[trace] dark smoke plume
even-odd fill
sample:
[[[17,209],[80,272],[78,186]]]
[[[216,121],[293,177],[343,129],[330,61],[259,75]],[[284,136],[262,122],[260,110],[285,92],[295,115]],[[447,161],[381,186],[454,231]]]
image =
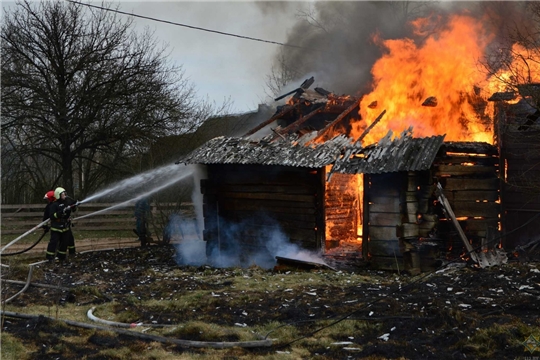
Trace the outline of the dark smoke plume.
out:
[[[359,95],[369,91],[372,79],[370,71],[375,61],[381,57],[383,51],[373,38],[388,39],[410,38],[417,42],[423,41],[422,34],[414,34],[410,22],[419,18],[430,17],[439,19],[427,36],[443,27],[447,18],[454,14],[469,14],[484,23],[495,37],[490,50],[495,51],[509,41],[509,36],[519,30],[531,28],[533,23],[527,10],[528,4],[524,2],[418,2],[408,1],[340,2],[331,1],[327,2],[317,2],[307,7],[297,8],[298,23],[291,29],[287,44],[300,46],[303,48],[283,47],[276,58],[273,72],[274,78],[279,77],[279,73],[286,73],[289,83],[298,84],[309,76],[314,76],[316,81],[314,86],[322,87],[337,94]],[[283,7],[264,5],[267,12],[271,9],[276,12],[285,11]]]

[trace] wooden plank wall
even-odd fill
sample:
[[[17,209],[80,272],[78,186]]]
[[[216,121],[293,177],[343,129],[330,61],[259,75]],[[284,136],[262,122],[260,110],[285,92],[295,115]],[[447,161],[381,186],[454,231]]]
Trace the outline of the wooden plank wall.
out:
[[[291,243],[295,243],[304,249],[319,250],[324,242],[324,211],[322,202],[324,198],[324,169],[313,169],[293,167],[256,165],[232,165],[215,164],[207,166],[208,178],[201,181],[201,190],[203,194],[204,238],[207,242],[207,256],[209,249],[216,247],[223,251],[239,252],[247,256],[250,252],[257,252],[265,249],[268,241],[272,241],[272,235],[281,230]]]
[[[78,231],[111,231],[122,230],[131,231],[135,227],[134,212],[134,205],[113,208],[118,203],[83,203],[73,215],[75,227],[74,229]],[[43,213],[46,203],[41,204],[23,204],[1,205],[1,231],[3,235],[12,234],[22,234],[42,222]],[[173,210],[181,212],[182,216],[186,218],[193,219],[195,216],[193,204],[188,202],[180,204],[174,203],[151,203],[151,211],[153,216],[157,216],[162,211],[167,212]],[[81,219],[76,218],[95,213],[98,214]],[[101,213],[96,213],[108,208],[112,208]]]
[[[402,206],[402,222],[400,234],[400,243],[404,258],[404,268],[412,273],[418,273],[421,271],[431,271],[436,267],[440,255],[441,245],[441,241],[435,235],[438,224],[438,218],[435,213],[433,202],[433,194],[435,187],[431,170],[424,171],[408,172],[407,177],[407,187],[405,195],[405,206]]]
[[[403,257],[400,248],[399,239],[402,220],[402,209],[406,204],[405,192],[407,185],[407,178],[406,173],[390,173],[388,174],[377,174],[365,175],[365,203],[368,208],[363,210],[367,212],[367,224],[364,224],[364,232],[367,237],[367,245],[365,235],[363,245],[367,250],[367,257],[372,267],[376,269],[385,269],[392,270],[403,269]]]
[[[503,232],[510,234],[504,238],[506,249],[511,250],[518,246],[540,237],[540,199],[540,130],[520,127],[508,125],[502,136],[501,149],[502,165],[506,164],[506,179],[502,197],[503,208],[505,216],[503,224]]]
[[[441,150],[434,162],[432,168],[433,173],[444,189],[444,194],[447,198],[463,230],[474,248],[481,246],[483,241],[488,238],[495,238],[499,227],[500,203],[499,159],[497,155],[493,153],[486,154],[476,153],[471,149],[466,153]],[[439,216],[438,236],[445,241],[449,258],[455,258],[465,252],[465,248],[452,223],[440,209]],[[498,242],[493,242],[486,248],[492,248],[498,245]]]

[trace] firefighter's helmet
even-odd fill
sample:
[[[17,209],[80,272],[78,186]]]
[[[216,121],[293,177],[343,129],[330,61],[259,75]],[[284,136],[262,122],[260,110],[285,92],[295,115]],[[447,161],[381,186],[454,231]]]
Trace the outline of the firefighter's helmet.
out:
[[[54,196],[56,199],[60,199],[61,198],[61,194],[66,191],[65,189],[61,187],[57,187],[54,192]]]
[[[54,195],[56,193],[52,190],[46,193],[43,199],[46,200],[48,200],[50,202],[54,202],[56,199]]]

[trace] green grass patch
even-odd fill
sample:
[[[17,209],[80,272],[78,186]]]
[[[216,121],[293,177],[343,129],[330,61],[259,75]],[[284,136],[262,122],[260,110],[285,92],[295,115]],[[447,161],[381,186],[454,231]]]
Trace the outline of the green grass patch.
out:
[[[1,358],[4,360],[23,360],[30,359],[30,353],[34,351],[34,349],[30,348],[19,340],[10,334],[5,332],[0,332],[1,352]]]

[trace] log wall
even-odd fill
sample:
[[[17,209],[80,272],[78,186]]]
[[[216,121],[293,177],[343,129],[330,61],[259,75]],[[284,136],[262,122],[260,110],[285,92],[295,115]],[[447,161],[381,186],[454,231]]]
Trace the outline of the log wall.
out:
[[[204,238],[207,242],[207,255],[211,257],[224,253],[241,255],[240,261],[247,260],[252,253],[266,252],[267,247],[280,246],[279,241],[284,240],[298,245],[304,249],[319,250],[324,242],[324,210],[323,206],[324,192],[324,169],[314,169],[278,166],[252,165],[227,165],[217,164],[207,166],[208,178],[201,181],[201,190],[203,194]]]
[[[364,235],[364,253],[369,261],[371,266],[376,269],[385,269],[392,270],[403,269],[403,256],[400,249],[399,239],[402,222],[402,210],[406,205],[405,191],[407,186],[407,178],[405,173],[390,173],[386,174],[365,174],[364,187],[365,191],[364,198],[365,210]]]
[[[512,250],[517,246],[525,244],[540,237],[540,129],[523,128],[509,123],[501,137],[501,158],[502,166],[506,166],[504,186],[502,196],[503,211],[505,215],[503,223],[503,232],[509,234],[503,238],[507,249]]]
[[[476,148],[473,143],[466,151],[462,149],[456,150],[449,146],[443,145],[432,166],[433,175],[439,181],[460,225],[474,248],[487,243],[486,249],[492,248],[499,245],[498,237],[499,219],[501,211],[500,198],[499,159],[496,148],[488,150],[480,147]],[[438,236],[443,239],[449,259],[454,258],[465,252],[465,247],[450,219],[439,208]]]

